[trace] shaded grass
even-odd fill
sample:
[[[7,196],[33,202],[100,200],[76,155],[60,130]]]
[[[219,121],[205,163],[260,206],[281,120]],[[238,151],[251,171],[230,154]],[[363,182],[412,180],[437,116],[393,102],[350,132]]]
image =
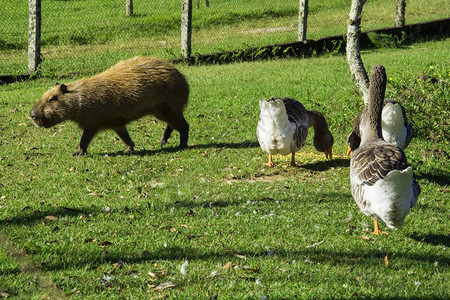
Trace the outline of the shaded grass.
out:
[[[449,152],[449,145],[439,138],[432,140],[422,130],[427,121],[417,122],[418,134],[405,152],[423,190],[416,207],[412,210],[403,228],[380,237],[370,236],[371,220],[360,213],[350,194],[345,140],[352,127],[352,121],[362,104],[361,97],[351,81],[345,56],[329,56],[304,60],[278,60],[217,66],[178,66],[188,79],[191,87],[191,98],[185,114],[191,126],[189,149],[177,152],[178,134],[174,134],[166,147],[160,149],[158,142],[165,125],[152,118],[144,118],[129,125],[129,131],[137,147],[134,155],[121,155],[125,145],[110,131],[101,132],[93,141],[89,150],[93,157],[70,157],[81,135],[74,123],[66,122],[47,130],[35,128],[28,119],[29,109],[54,82],[46,78],[1,87],[0,115],[4,121],[0,125],[3,138],[0,142],[0,225],[3,235],[31,260],[42,275],[52,279],[60,291],[75,299],[88,298],[105,299],[161,297],[178,298],[299,298],[446,298],[449,275],[448,239],[449,167],[442,151]],[[267,158],[257,145],[255,129],[258,118],[258,100],[271,96],[289,96],[301,100],[305,107],[324,112],[335,138],[334,159],[329,162],[311,146],[312,131],[305,147],[296,155],[300,168],[286,168],[290,157],[275,157],[276,168],[269,169],[263,166]],[[422,86],[409,78],[430,73],[430,68],[448,70],[446,59],[449,40],[417,44],[405,48],[363,52],[363,57],[367,70],[374,64],[385,64],[388,75],[415,91]],[[0,253],[1,271],[7,273],[2,279],[0,288],[16,298],[46,295],[45,290],[35,286],[27,273],[17,276],[20,267],[8,251]],[[429,89],[436,116],[445,114],[441,107],[449,95]],[[403,90],[389,81],[388,96],[400,95]],[[177,285],[171,289],[155,290],[158,285],[169,281]],[[184,278],[179,269],[187,259],[189,263]],[[440,81],[449,82],[445,72],[439,72]],[[410,118],[420,120],[418,110]]]

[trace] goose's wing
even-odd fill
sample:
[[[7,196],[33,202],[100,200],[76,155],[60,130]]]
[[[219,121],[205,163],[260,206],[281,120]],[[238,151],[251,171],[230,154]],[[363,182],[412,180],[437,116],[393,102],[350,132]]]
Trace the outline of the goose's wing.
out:
[[[296,128],[294,136],[295,141],[298,148],[301,148],[303,145],[307,136],[308,128],[308,116],[306,108],[298,101],[294,99],[290,98],[282,98],[284,104],[286,109],[286,113],[288,117],[288,121],[296,125]]]
[[[380,140],[363,148],[358,148],[358,150],[353,152],[351,163],[352,176],[357,185],[373,185],[379,180],[385,178],[388,174],[390,172],[394,170],[405,170],[408,166],[405,154],[399,147]]]

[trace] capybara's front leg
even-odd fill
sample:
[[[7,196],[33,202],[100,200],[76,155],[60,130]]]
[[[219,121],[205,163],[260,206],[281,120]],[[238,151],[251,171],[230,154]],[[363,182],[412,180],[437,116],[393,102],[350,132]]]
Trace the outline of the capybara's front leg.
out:
[[[80,144],[78,150],[73,153],[72,155],[74,156],[78,155],[80,156],[87,155],[87,149],[90,142],[97,132],[99,130],[95,129],[84,129],[81,139]]]
[[[123,152],[127,154],[132,152],[134,149],[135,145],[131,139],[131,138],[126,128],[126,126],[121,126],[114,128],[115,131],[127,146],[126,150]]]

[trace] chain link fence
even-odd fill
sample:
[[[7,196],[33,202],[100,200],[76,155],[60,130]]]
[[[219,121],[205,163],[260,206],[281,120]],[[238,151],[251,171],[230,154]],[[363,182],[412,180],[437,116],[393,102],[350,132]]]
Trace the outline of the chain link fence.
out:
[[[43,75],[60,75],[74,72],[87,73],[100,71],[120,60],[137,55],[155,56],[168,59],[181,57],[180,29],[181,13],[181,0],[133,0],[133,15],[127,17],[126,0],[42,0],[41,63],[40,70]],[[194,0],[192,15],[192,55],[234,50],[297,41],[299,12],[299,0]],[[28,0],[11,1],[0,0],[0,75],[15,75],[27,73],[28,50]],[[307,39],[316,39],[324,36],[345,34],[351,0],[309,0]],[[406,24],[434,20],[450,16],[449,0],[408,0],[406,10]],[[396,0],[369,0],[364,8],[362,24],[363,30],[375,29],[394,25]]]

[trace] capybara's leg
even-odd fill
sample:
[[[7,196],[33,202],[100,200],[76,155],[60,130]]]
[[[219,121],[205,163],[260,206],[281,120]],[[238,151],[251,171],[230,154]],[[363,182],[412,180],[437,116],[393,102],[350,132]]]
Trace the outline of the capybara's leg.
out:
[[[125,149],[124,153],[131,153],[134,149],[135,144],[133,142],[130,137],[128,132],[126,128],[126,126],[118,126],[120,127],[115,127],[114,130],[119,136],[127,146],[126,151]]]
[[[187,146],[189,131],[189,125],[185,119],[183,113],[180,111],[181,112],[173,113],[167,116],[167,122],[169,125],[180,133],[180,140],[179,149],[185,149]]]
[[[99,130],[95,129],[84,129],[81,139],[79,147],[79,149],[72,154],[73,156],[78,155],[87,155],[87,149],[90,142],[97,132]]]
[[[170,136],[173,131],[173,127],[171,127],[168,123],[166,127],[166,128],[160,141],[160,144],[161,146],[167,143],[167,139],[168,140]]]
[[[189,130],[189,126],[184,117],[182,111],[175,112],[169,109],[167,109],[155,116],[162,121],[167,122],[168,126],[167,126],[163,135],[160,142],[166,142],[174,128],[176,130],[180,133],[180,141],[179,148],[184,150],[187,146]]]

